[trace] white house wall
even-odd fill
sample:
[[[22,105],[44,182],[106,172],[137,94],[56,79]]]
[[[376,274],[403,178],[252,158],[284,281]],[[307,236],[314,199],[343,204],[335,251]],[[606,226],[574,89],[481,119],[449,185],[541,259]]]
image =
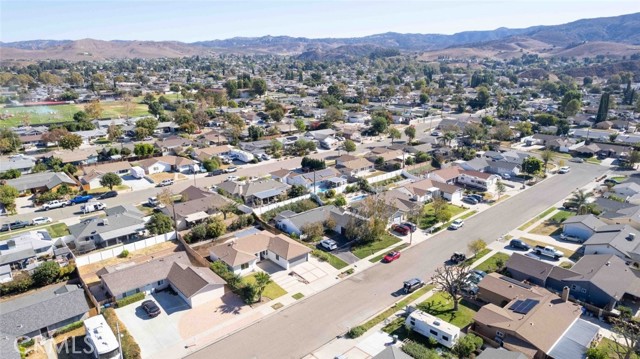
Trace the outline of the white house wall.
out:
[[[284,269],[288,270],[290,268],[289,263],[287,260],[282,257],[279,257],[274,253],[268,250],[267,254],[267,258],[278,265]]]
[[[224,286],[218,285],[209,285],[191,297],[189,302],[192,308],[211,301],[218,299],[224,295]]]

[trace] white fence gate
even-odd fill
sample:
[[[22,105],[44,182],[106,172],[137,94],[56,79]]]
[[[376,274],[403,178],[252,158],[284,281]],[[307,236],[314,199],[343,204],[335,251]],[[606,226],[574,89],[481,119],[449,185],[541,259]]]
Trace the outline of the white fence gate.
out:
[[[136,250],[140,250],[153,245],[176,239],[175,231],[148,238],[124,245],[120,245],[104,249],[105,250],[96,251],[80,256],[76,257],[76,264],[78,267],[98,262],[107,259],[116,257],[121,254],[125,250],[131,252]]]

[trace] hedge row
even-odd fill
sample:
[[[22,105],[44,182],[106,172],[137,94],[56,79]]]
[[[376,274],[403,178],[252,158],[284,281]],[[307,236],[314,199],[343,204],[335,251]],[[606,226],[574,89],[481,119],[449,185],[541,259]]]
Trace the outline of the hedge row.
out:
[[[121,345],[122,355],[124,359],[141,359],[141,352],[139,346],[123,324],[117,317],[113,308],[107,308],[103,313],[103,315],[115,335],[117,335],[117,329],[116,323],[118,323],[119,329],[121,336]]]
[[[143,300],[145,298],[145,294],[144,292],[140,292],[135,294],[116,301],[116,306],[119,308],[123,307],[130,304]]]
[[[84,322],[81,320],[70,324],[66,326],[56,330],[53,335],[55,337],[60,335],[74,330],[83,326]]]

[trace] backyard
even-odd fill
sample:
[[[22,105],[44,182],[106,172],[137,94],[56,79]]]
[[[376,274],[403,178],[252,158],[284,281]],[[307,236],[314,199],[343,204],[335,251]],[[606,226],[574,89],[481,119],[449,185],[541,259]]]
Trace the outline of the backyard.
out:
[[[263,297],[270,298],[268,299],[273,300],[286,294],[287,292],[277,284],[273,281],[267,285],[263,293]],[[242,279],[247,284],[256,284],[255,273],[247,276]]]
[[[356,256],[361,259],[363,259],[395,244],[401,241],[397,238],[389,234],[385,233],[379,240],[371,242],[365,243],[357,243],[351,248],[351,252]]]

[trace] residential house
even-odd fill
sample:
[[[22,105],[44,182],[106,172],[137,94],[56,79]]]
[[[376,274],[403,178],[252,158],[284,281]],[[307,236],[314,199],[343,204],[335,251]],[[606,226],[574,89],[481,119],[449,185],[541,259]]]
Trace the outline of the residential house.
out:
[[[370,121],[371,121],[371,117],[369,114],[361,112],[350,112],[347,117],[347,122],[351,123],[355,123],[364,124]]]
[[[81,168],[82,174],[79,179],[84,190],[88,190],[103,187],[100,183],[102,176],[108,173],[114,173],[122,177],[129,174],[132,168],[129,162],[124,161],[104,163],[88,166],[84,166]]]
[[[146,262],[140,263],[131,262],[104,268],[98,272],[102,285],[107,297],[113,300],[118,300],[139,293],[151,294],[157,291],[170,287],[191,307],[196,307],[203,303],[218,299],[224,295],[225,291],[224,286],[226,282],[208,268],[193,266],[186,252],[177,252],[164,257],[154,258]]]
[[[343,161],[338,165],[337,163],[336,168],[344,175],[352,178],[355,177],[360,177],[368,174],[374,170],[374,163],[370,161],[365,158],[358,158],[351,160]]]
[[[452,185],[457,183],[458,177],[462,174],[463,169],[457,166],[450,166],[450,167],[437,170],[428,173],[427,178],[431,179],[431,180]]]
[[[182,200],[171,205],[167,205],[160,210],[172,218],[175,212],[175,219],[178,230],[183,230],[193,225],[203,221],[212,216],[221,214],[224,207],[235,203],[220,194],[200,189],[194,186],[191,186],[180,193]]]
[[[199,160],[201,163],[214,157],[219,157],[228,154],[231,148],[227,145],[220,145],[222,146],[217,146],[202,148],[196,148],[192,154],[192,158]]]
[[[404,162],[405,154],[402,150],[394,150],[389,148],[379,147],[374,147],[367,155],[367,159],[370,161],[375,163],[379,158],[382,158],[384,162],[384,166],[391,166],[397,164],[401,166]]]
[[[293,173],[291,170],[281,168],[281,169],[274,171],[270,173],[269,174],[273,180],[283,183],[287,183],[288,176]]]
[[[412,357],[402,351],[402,349],[396,346],[390,345],[384,347],[386,348],[372,358],[373,359],[412,359]]]
[[[274,235],[266,231],[262,231],[245,237],[235,238],[225,243],[215,246],[210,249],[210,259],[214,261],[219,260],[223,261],[234,274],[242,275],[259,270],[257,264],[263,260],[268,260],[276,264],[285,270],[289,270],[297,265],[308,261],[309,254],[311,249],[283,235]]]
[[[138,239],[140,234],[145,231],[145,222],[144,215],[132,206],[126,205],[121,205],[109,209],[105,211],[107,216],[103,218],[92,218],[86,219],[75,225],[69,226],[69,230],[74,239],[70,246],[78,252],[83,253],[99,248],[110,246],[129,241],[134,241]]]
[[[630,197],[634,196],[640,193],[640,184],[633,182],[624,182],[626,183],[619,184],[613,187],[612,190],[615,194],[625,200]]]
[[[323,206],[300,213],[296,213],[288,210],[280,213],[274,218],[276,228],[277,228],[291,235],[302,236],[303,228],[309,224],[318,223],[323,224],[332,219],[336,226],[330,229],[338,233],[344,234],[350,218],[349,214],[332,205],[327,206]]]
[[[45,230],[32,230],[34,231],[24,232],[13,236],[7,240],[0,242],[0,266],[8,265],[14,269],[32,270],[39,265],[38,258],[53,255],[54,251],[54,242],[49,233]]]
[[[53,151],[43,155],[43,158],[50,158],[54,157],[60,159],[64,165],[68,163],[78,166],[83,165],[88,165],[93,164],[98,162],[99,156],[94,148],[79,148],[72,151],[68,150],[61,150]]]
[[[632,207],[624,208],[614,212],[604,212],[599,215],[599,219],[604,223],[613,225],[626,224],[632,227],[637,230],[640,230],[640,206],[634,206]]]
[[[318,190],[339,187],[347,183],[347,179],[342,177],[341,176],[339,171],[332,167],[305,173],[301,173],[291,172],[286,178],[286,183],[290,185],[299,185],[311,190],[312,189]]]
[[[0,173],[3,173],[9,170],[18,170],[23,175],[29,174],[36,163],[35,158],[27,156],[12,156],[8,158],[0,158]]]
[[[0,331],[1,335],[0,356],[5,359],[21,357],[16,350],[16,339],[24,337],[36,339],[40,337],[49,338],[56,330],[78,321],[87,318],[90,308],[83,289],[80,285],[67,283],[60,285],[52,285],[3,302],[0,306]]]
[[[154,143],[154,147],[164,156],[172,155],[176,155],[184,150],[189,147],[194,147],[197,145],[191,139],[185,138],[178,136],[170,136]]]
[[[489,296],[492,300],[481,308],[474,316],[473,331],[488,339],[499,343],[502,347],[511,351],[521,352],[528,358],[542,359],[549,357],[565,357],[561,353],[579,351],[579,358],[598,333],[599,328],[579,319],[582,313],[581,306],[568,301],[568,291],[560,297],[543,288],[535,288],[524,284],[520,285],[510,278],[494,274],[488,274],[479,284],[480,292],[484,289],[485,293],[497,293]],[[575,332],[584,333],[576,340]],[[483,284],[486,280],[489,284]]]
[[[528,359],[523,353],[509,351],[502,348],[497,348],[488,348],[484,349],[480,355],[475,358],[478,359]]]
[[[163,156],[159,157],[154,157],[143,160],[139,162],[139,167],[143,168],[146,174],[152,174],[166,172],[174,172],[187,173],[199,170],[199,166],[192,160],[184,157],[174,156]]]
[[[636,263],[640,263],[640,249],[639,245],[640,232],[629,225],[606,225],[599,228],[588,240],[584,242],[584,254],[613,254],[621,258],[626,261],[630,260]]]
[[[562,223],[563,227],[563,234],[574,237],[578,238],[584,241],[591,237],[599,228],[607,225],[592,214],[587,215],[580,215],[571,217],[567,219]]]
[[[495,189],[495,185],[500,178],[496,175],[492,174],[483,172],[475,171],[463,170],[457,178],[457,184],[471,187],[485,191],[491,192]]]
[[[290,186],[287,184],[270,179],[261,179],[254,181],[247,181],[243,182],[229,181],[223,182],[217,185],[218,188],[223,190],[231,195],[242,199],[246,205],[250,205],[263,206],[261,205],[272,203],[282,196],[286,196]]]
[[[305,137],[312,139],[319,142],[323,140],[328,137],[335,137],[335,131],[332,129],[324,129],[322,130],[308,131],[305,135]]]
[[[21,193],[25,193],[29,192],[34,193],[40,193],[50,191],[57,191],[63,184],[75,189],[79,187],[78,183],[70,177],[64,172],[42,172],[40,173],[35,173],[8,180],[7,179],[6,184],[15,188]]]

